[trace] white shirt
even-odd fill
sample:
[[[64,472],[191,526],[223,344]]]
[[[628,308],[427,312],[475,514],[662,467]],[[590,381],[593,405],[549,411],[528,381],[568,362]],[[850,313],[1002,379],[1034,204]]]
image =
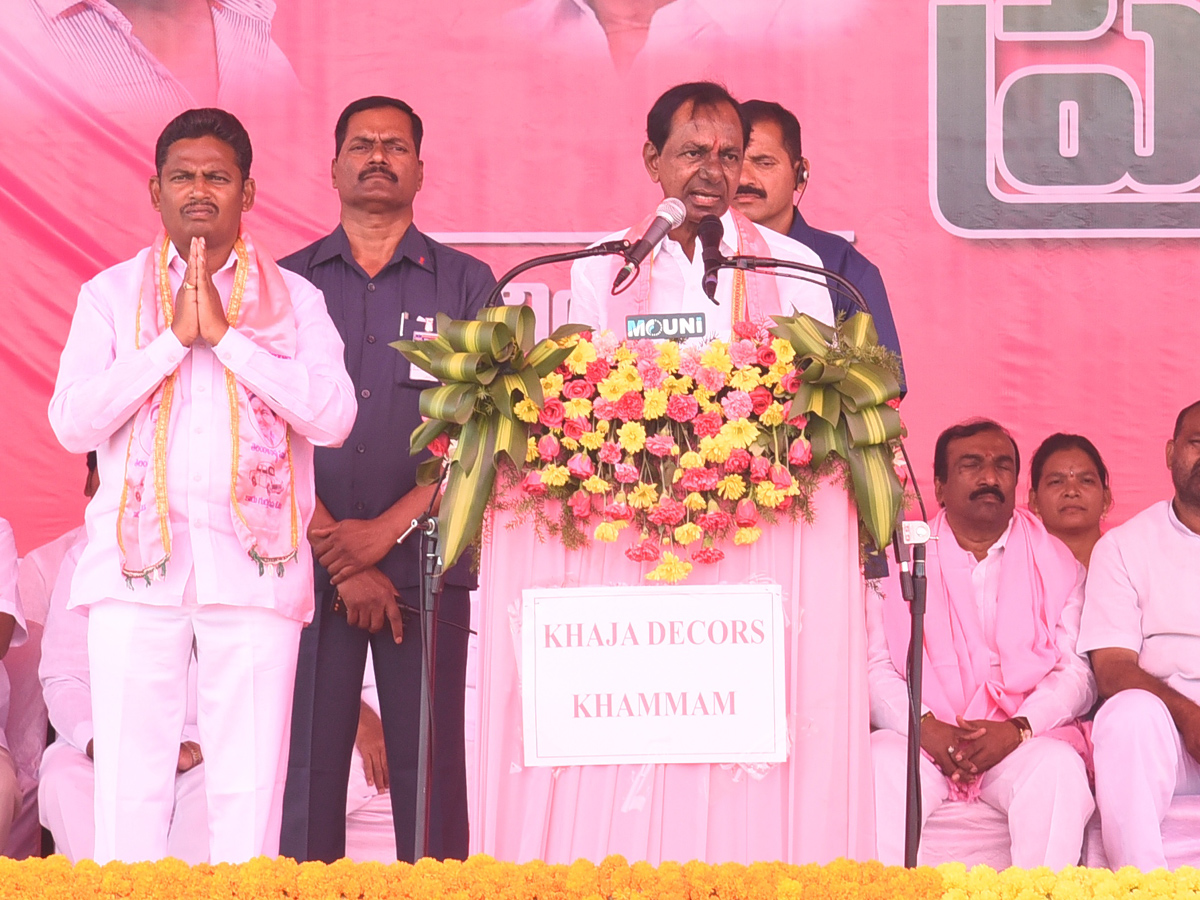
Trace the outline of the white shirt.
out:
[[[1138,666],[1193,701],[1200,704],[1200,534],[1191,531],[1177,518],[1171,501],[1160,501],[1105,534],[1095,546],[1090,564],[1079,644],[1080,653],[1105,648],[1124,648],[1138,653]]]
[[[27,625],[23,614],[18,591],[18,559],[14,533],[10,525],[5,519],[0,519],[0,612],[12,616],[16,621],[9,648],[21,645],[27,637]],[[0,748],[8,749],[8,745],[4,730],[8,717],[10,694],[10,686],[7,671],[0,663]]]
[[[21,559],[19,569],[19,590],[22,606],[27,622],[45,625],[53,589],[61,566],[67,554],[76,543],[85,539],[87,530],[81,525],[31,551]]]
[[[1060,658],[1051,671],[1027,696],[1015,715],[1026,718],[1034,735],[1040,735],[1079,716],[1090,708],[1096,699],[1095,683],[1088,663],[1076,650],[1086,571],[1079,565],[1077,580],[1055,630],[1055,642]],[[883,609],[885,587],[894,583],[891,579],[879,582],[879,590],[868,589],[867,604],[868,654],[868,679],[872,725],[907,734],[908,698],[904,677],[893,665],[885,633]],[[974,597],[991,658],[991,679],[1003,684],[995,627],[1001,571],[1006,544],[1012,529],[1010,525],[972,570]],[[922,714],[930,710],[923,706]]]
[[[648,311],[655,313],[704,313],[708,337],[728,338],[731,332],[731,312],[735,272],[728,269],[720,270],[716,294],[717,306],[703,293],[702,282],[704,268],[698,240],[690,261],[678,242],[667,236],[650,256],[650,287]],[[597,326],[599,331],[611,330],[624,337],[624,322],[610,321],[607,312],[614,272],[611,257],[602,256],[576,260],[571,269],[570,321]],[[788,277],[802,273],[779,270],[784,275],[775,279],[782,311],[808,314],[822,322],[832,324],[834,320],[832,303],[828,289],[824,284]],[[821,267],[821,260],[812,249],[770,229],[755,225],[774,257]],[[736,226],[731,211],[720,217],[724,230],[720,250],[728,257],[739,252]],[[625,236],[623,231],[607,236],[603,241],[617,240]],[[757,274],[750,278],[771,278],[770,274]]]
[[[75,454],[97,449],[101,485],[84,514],[89,539],[75,574],[69,605],[87,605],[110,597],[166,606],[194,602],[265,607],[305,622],[313,613],[312,552],[304,535],[314,507],[313,446],[338,446],[351,429],[357,409],[352,384],[345,370],[342,340],[327,314],[322,293],[299,275],[280,270],[292,300],[296,329],[295,358],[278,358],[231,327],[216,348],[199,341],[186,349],[168,328],[141,350],[134,347],[135,319],[147,248],[132,259],[104,271],[83,286],[62,358],[49,413],[51,425],[63,446]],[[261,575],[233,532],[230,490],[232,447],[224,372],[225,366],[291,425],[294,481],[300,517],[298,559],[285,565],[285,576]],[[173,547],[165,578],[128,587],[121,573],[116,524],[133,416],[165,377],[176,369],[178,416],[168,442],[167,480]],[[212,276],[226,306],[232,291],[236,255]],[[172,293],[181,285],[186,262],[170,247],[169,276]]]

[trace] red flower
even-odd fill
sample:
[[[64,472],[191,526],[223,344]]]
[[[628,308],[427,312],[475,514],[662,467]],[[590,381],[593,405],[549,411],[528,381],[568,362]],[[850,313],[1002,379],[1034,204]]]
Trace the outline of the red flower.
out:
[[[637,467],[631,464],[623,463],[618,463],[614,465],[614,477],[617,482],[624,484],[631,484],[636,483],[639,479],[639,472]]]
[[[750,469],[750,480],[754,483],[758,483],[768,479],[770,472],[770,461],[763,457],[755,457],[751,460]]]
[[[719,473],[714,469],[703,467],[697,467],[685,471],[680,483],[686,491],[710,491],[716,488],[719,478]]]
[[[599,458],[602,463],[611,464],[617,463],[621,460],[622,454],[620,447],[615,443],[611,442],[607,442],[601,445],[599,452]]]
[[[616,404],[603,398],[599,398],[594,401],[593,408],[593,415],[600,420],[611,420],[617,413]]]
[[[671,454],[672,450],[676,448],[675,440],[670,434],[660,433],[647,438],[645,445],[647,451],[653,455],[659,457],[665,457]]]
[[[547,486],[541,482],[540,472],[530,471],[525,477],[521,484],[521,490],[532,496],[538,497],[543,496],[547,493]]]
[[[781,388],[785,393],[792,394],[799,390],[802,382],[799,370],[793,369],[784,376],[780,383]]]
[[[792,476],[786,467],[782,465],[772,465],[770,471],[770,479],[775,487],[781,490],[786,490],[792,486]]]
[[[641,419],[644,409],[644,398],[640,392],[628,391],[620,399],[616,405],[617,416],[625,421],[633,421]]]
[[[760,415],[770,406],[773,401],[773,396],[771,391],[764,386],[760,385],[752,389],[749,393],[752,403],[752,410],[755,415]]]
[[[595,474],[594,466],[590,457],[584,453],[577,453],[568,460],[567,467],[570,474],[581,481],[585,480]]]
[[[686,509],[682,503],[675,499],[665,498],[650,512],[648,519],[656,525],[665,526],[673,526],[682,522],[686,515]]]
[[[697,414],[699,410],[698,404],[694,397],[689,394],[674,394],[668,399],[667,416],[676,422],[685,423],[691,421]]]
[[[733,517],[728,513],[722,510],[717,510],[713,512],[703,514],[697,517],[696,521],[705,533],[710,534],[719,534],[725,532],[733,523]]]
[[[740,473],[745,471],[750,465],[752,458],[751,454],[747,450],[740,448],[735,448],[730,454],[728,458],[724,464],[724,468],[727,473]]]
[[[546,434],[538,441],[537,446],[539,457],[542,462],[548,463],[554,461],[558,456],[561,450],[561,446],[557,438],[552,435]]]
[[[563,396],[569,399],[579,399],[590,398],[594,392],[594,386],[585,379],[577,378],[565,382],[562,390]]]
[[[789,494],[782,499],[777,507],[778,511],[787,511],[792,505],[794,497]]]
[[[747,528],[755,526],[759,520],[758,511],[753,501],[748,498],[739,501],[736,508],[734,519],[736,525],[740,528]]]
[[[660,549],[654,538],[648,537],[626,549],[625,554],[631,561],[638,562],[650,562],[657,561],[660,557]]]
[[[768,368],[777,362],[777,354],[770,344],[763,344],[758,348],[757,359],[758,364],[764,368]]]
[[[708,564],[712,564],[722,561],[725,556],[724,552],[720,549],[714,546],[703,546],[693,551],[691,555],[691,559],[696,562]]]
[[[760,329],[760,325],[749,320],[739,320],[733,323],[733,331],[736,337],[743,339],[748,339],[753,340],[758,336]]]
[[[592,500],[590,495],[581,490],[577,490],[570,498],[568,502],[573,514],[576,518],[585,519],[589,517],[592,511]]]
[[[449,436],[443,431],[428,444],[428,448],[434,456],[445,457],[449,449]]]
[[[619,520],[628,521],[632,519],[634,514],[633,509],[625,502],[614,502],[607,505],[604,510],[605,516],[612,520]]]
[[[792,443],[788,455],[788,460],[791,465],[796,466],[806,466],[812,461],[812,454],[811,443],[802,437],[797,437]]]
[[[887,401],[887,405],[894,409],[899,410],[901,403],[901,397],[897,397]]]
[[[594,385],[603,380],[611,372],[611,367],[607,361],[602,359],[597,359],[587,364],[585,377],[587,381]]]
[[[545,401],[543,408],[539,414],[539,419],[542,424],[548,427],[560,427],[564,419],[565,411],[564,406],[561,400],[557,398],[550,398]]]
[[[698,437],[715,436],[720,430],[722,423],[722,419],[721,414],[715,411],[698,414],[693,421],[693,430]]]
[[[583,417],[577,417],[565,420],[563,424],[563,430],[564,436],[576,440],[578,440],[587,429],[587,420]]]

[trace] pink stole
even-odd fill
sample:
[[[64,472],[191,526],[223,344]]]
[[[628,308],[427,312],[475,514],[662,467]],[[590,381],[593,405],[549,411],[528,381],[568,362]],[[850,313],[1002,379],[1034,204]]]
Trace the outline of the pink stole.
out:
[[[734,271],[734,301],[730,308],[731,324],[747,320],[756,324],[766,322],[768,316],[782,314],[777,284],[774,277],[764,274]],[[624,321],[626,316],[648,314],[651,286],[651,272],[655,256],[645,261],[628,288],[607,299],[609,322],[619,323],[614,330],[624,335]],[[767,257],[771,256],[770,248],[756,226],[736,209],[729,208],[737,230],[737,254]],[[643,234],[655,218],[653,214],[625,232],[625,238],[633,241]],[[610,282],[624,263],[622,257],[612,257]]]
[[[957,717],[1002,721],[1016,715],[1024,700],[1060,660],[1054,635],[1066,603],[1077,582],[1078,564],[1065,545],[1052,537],[1037,518],[1024,509],[1016,509],[1002,560],[995,623],[995,638],[1000,661],[1001,680],[992,679],[990,650],[981,624],[972,581],[974,557],[959,546],[943,511],[930,523],[936,539],[927,545],[928,592],[924,635],[922,701],[939,720],[954,724]],[[905,673],[911,621],[907,604],[902,601],[897,573],[889,576],[884,607],[885,630],[891,659],[898,672]],[[1049,736],[1065,740],[1082,753],[1083,736],[1074,724],[1054,729]],[[964,788],[951,782],[952,796],[973,800],[979,792],[978,782]]]
[[[295,495],[289,425],[226,368],[225,377],[233,461],[229,494],[233,527],[243,547],[264,574],[268,566],[282,577],[284,563],[296,558],[299,536],[299,518]],[[122,571],[131,588],[134,579],[149,581],[164,575],[171,553],[171,526],[167,498],[167,447],[172,440],[187,440],[189,436],[178,433],[177,372],[170,373],[135,414],[129,444],[117,524]],[[234,250],[238,258],[234,289],[225,313],[230,326],[268,352],[286,359],[295,356],[296,332],[290,294],[275,262],[268,256],[258,253],[249,235],[244,231]],[[175,312],[167,274],[168,243],[165,233],[159,233],[147,258],[139,300],[136,347],[144,348],[170,326]]]

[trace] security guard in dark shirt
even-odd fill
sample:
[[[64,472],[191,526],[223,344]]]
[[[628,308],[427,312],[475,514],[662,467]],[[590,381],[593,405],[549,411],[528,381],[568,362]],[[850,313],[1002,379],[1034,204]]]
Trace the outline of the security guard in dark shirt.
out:
[[[337,121],[332,179],[341,199],[341,224],[333,233],[280,262],[322,288],[331,317],[344,340],[346,365],[358,393],[359,413],[353,430],[341,448],[323,450],[315,456],[317,508],[309,534],[315,554],[316,615],[303,634],[297,677],[281,851],[300,860],[333,861],[344,856],[346,796],[367,647],[372,647],[386,751],[398,858],[411,861],[414,844],[420,677],[423,651],[416,613],[421,570],[416,536],[397,546],[396,540],[429,505],[435,489],[416,487],[417,459],[408,454],[409,435],[420,424],[419,395],[432,381],[388,344],[393,340],[433,337],[438,311],[459,319],[475,317],[496,281],[483,262],[430,240],[413,226],[413,201],[422,184],[421,121],[405,102],[370,96],[349,105]],[[427,855],[441,858],[466,858],[468,841],[463,713],[470,591],[476,583],[464,562],[447,571],[436,619],[433,776]]]

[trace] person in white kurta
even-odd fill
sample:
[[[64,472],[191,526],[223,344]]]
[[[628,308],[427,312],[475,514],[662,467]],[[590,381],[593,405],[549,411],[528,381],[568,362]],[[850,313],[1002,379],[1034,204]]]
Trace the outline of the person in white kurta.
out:
[[[313,614],[312,554],[304,535],[314,507],[313,446],[339,444],[351,429],[356,407],[340,340],[317,289],[302,278],[278,269],[242,227],[241,215],[254,205],[249,138],[236,118],[220,110],[190,110],[170,122],[160,139],[150,198],[166,229],[148,249],[98,275],[82,287],[50,404],[50,422],[62,445],[74,453],[97,449],[102,485],[86,511],[88,540],[72,582],[70,606],[89,606],[88,646],[93,705],[97,861],[159,859],[166,854],[193,647],[197,661],[197,725],[204,750],[211,861],[234,862],[277,853],[293,685],[300,630]],[[289,427],[287,456],[252,443],[246,393],[262,399]],[[253,494],[254,474],[239,467],[257,458],[274,491],[264,497]],[[275,552],[288,535],[288,508],[292,508],[289,551]],[[155,476],[140,476],[139,461]]]
[[[0,518],[0,660],[5,656],[10,647],[18,646],[26,640],[27,630],[18,593],[18,560],[15,539],[12,528],[6,520]],[[0,663],[0,848],[7,843],[10,828],[19,808],[21,797],[16,768],[8,746],[5,730],[9,710],[10,688],[8,676],[4,666]]]
[[[1167,866],[1160,824],[1174,795],[1200,794],[1200,402],[1181,412],[1166,454],[1175,489],[1174,499],[1158,502],[1104,535],[1092,551],[1078,649],[1090,653],[1101,695],[1107,698],[1095,717],[1093,732],[1097,806],[1100,812],[1105,852],[1112,867],[1131,865],[1146,871]]]
[[[68,608],[71,580],[86,542],[86,534],[79,534],[63,559],[51,597],[39,672],[50,720],[58,736],[44,752],[39,773],[38,804],[40,823],[51,832],[56,851],[72,862],[93,857],[95,837],[93,739],[92,709],[87,646],[87,607]],[[194,761],[203,758],[196,722],[194,663],[188,673],[188,707],[182,734],[179,771],[175,781],[175,799],[167,841],[168,855],[194,865],[208,861],[208,836],[204,786],[204,766]]]

